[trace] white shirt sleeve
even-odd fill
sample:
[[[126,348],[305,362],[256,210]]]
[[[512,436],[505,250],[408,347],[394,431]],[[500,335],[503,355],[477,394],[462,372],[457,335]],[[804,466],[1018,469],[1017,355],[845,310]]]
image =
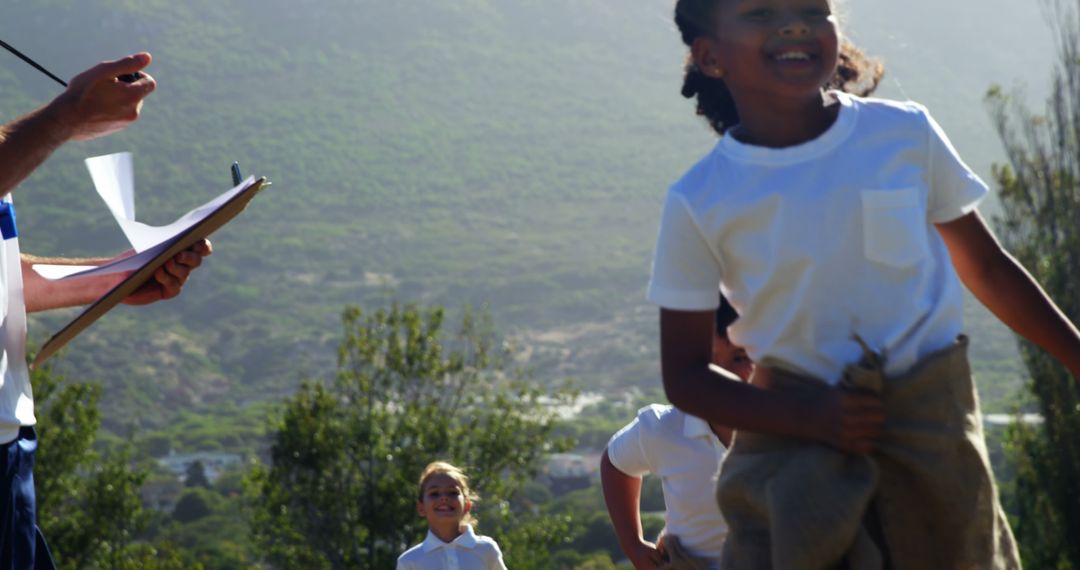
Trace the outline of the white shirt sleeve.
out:
[[[616,433],[609,441],[607,448],[608,457],[612,464],[621,472],[632,477],[641,477],[652,471],[650,463],[641,440],[643,431],[640,415]]]
[[[678,193],[673,191],[668,194],[663,210],[653,261],[652,274],[647,293],[647,300],[667,309],[694,311],[714,310],[719,304],[719,287],[721,271],[718,258],[691,214],[684,198]]]
[[[975,210],[978,205],[988,192],[988,187],[963,161],[940,126],[925,109],[921,109],[928,124],[928,157],[929,181],[928,220],[932,223],[945,223],[961,217]]]
[[[501,550],[496,542],[493,539],[490,543],[494,552],[489,558],[487,565],[487,570],[507,570],[503,560],[503,558]]]

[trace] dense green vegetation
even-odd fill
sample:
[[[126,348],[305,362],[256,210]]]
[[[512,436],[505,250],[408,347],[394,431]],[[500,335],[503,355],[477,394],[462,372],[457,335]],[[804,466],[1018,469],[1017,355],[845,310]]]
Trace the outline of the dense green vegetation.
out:
[[[521,338],[541,379],[575,376],[591,387],[648,386],[656,381],[655,316],[642,300],[660,200],[665,186],[711,145],[711,136],[677,94],[681,48],[667,22],[667,4],[623,4],[609,0],[439,3],[331,2],[65,2],[58,0],[6,7],[0,34],[64,76],[94,61],[138,49],[151,50],[159,84],[139,124],[119,136],[64,148],[18,192],[24,249],[43,254],[103,254],[122,248],[122,238],[89,184],[81,157],[124,149],[135,151],[139,218],[161,224],[226,187],[231,160],[276,182],[239,220],[217,236],[218,251],[181,300],[144,310],[120,308],[73,343],[60,367],[104,382],[110,389],[104,402],[108,429],[163,427],[183,409],[202,414],[229,413],[221,405],[289,394],[302,378],[331,370],[336,314],[345,303],[381,304],[392,292],[407,299],[490,307],[501,328]],[[881,92],[956,108],[954,98],[978,98],[985,84],[1030,71],[976,60],[963,69],[986,78],[963,93],[911,86],[912,68],[933,64],[933,51],[901,51],[911,40],[889,43],[879,20],[903,9],[880,3],[869,10],[851,6],[853,32],[897,71]],[[1021,374],[1010,338],[973,309],[978,374],[989,392],[988,407],[1006,411]],[[0,68],[1,112],[11,117],[56,93],[58,87],[15,59]],[[995,150],[982,109],[966,105],[956,116],[938,113],[962,151],[973,147],[973,164],[989,165]],[[32,338],[39,343],[69,314],[35,319]],[[1012,51],[985,45],[986,52],[1004,58]]]
[[[129,445],[111,446],[104,451],[95,450],[94,445],[100,425],[100,386],[67,381],[47,368],[33,371],[32,379],[39,405],[39,447],[35,475],[39,512],[38,524],[49,537],[51,551],[59,569],[173,570],[187,567],[178,551],[168,544],[150,542],[140,536],[155,517],[154,511],[144,508],[139,490],[149,474],[145,467],[132,467],[133,456]]]
[[[160,81],[138,124],[119,136],[66,146],[16,192],[23,249],[43,255],[106,255],[126,247],[81,164],[83,157],[122,150],[134,151],[139,220],[162,224],[227,188],[230,162],[275,182],[241,217],[214,237],[217,251],[179,299],[158,307],[118,308],[74,341],[54,366],[72,378],[101,385],[101,421],[109,444],[131,443],[139,458],[201,450],[233,452],[251,461],[266,453],[268,420],[304,380],[334,375],[342,306],[385,307],[391,299],[487,308],[540,387],[573,377],[584,390],[608,397],[557,432],[595,449],[644,402],[659,400],[655,310],[642,300],[663,189],[714,142],[678,93],[682,48],[670,23],[670,1],[628,3],[621,0],[290,1],[39,0],[4,5],[0,36],[66,77],[97,61],[144,49],[155,55],[150,72]],[[1007,0],[985,0],[977,13],[958,0],[865,1],[848,5],[852,37],[886,62],[888,77],[879,94],[919,100],[931,108],[965,158],[989,180],[990,164],[1004,159],[980,99],[987,84],[1028,81],[1039,94],[1050,48],[1038,10]],[[147,532],[209,560],[240,562],[249,550],[237,485],[247,462],[208,492],[190,491],[185,515],[151,520]],[[974,302],[968,312],[974,365],[985,410],[1035,409],[1019,391],[1026,375],[1010,335]],[[0,53],[0,119],[12,118],[57,94],[58,86],[12,57]],[[39,343],[75,313],[67,311],[32,318],[31,341]],[[228,543],[207,544],[203,538],[228,534]],[[171,474],[149,472],[148,481],[169,479]]]
[[[462,466],[483,496],[473,508],[485,532],[500,536],[508,567],[540,570],[551,567],[549,556],[567,538],[566,517],[549,516],[521,495],[522,488],[538,475],[547,454],[568,450],[573,441],[552,435],[559,414],[544,402],[549,393],[511,370],[504,370],[505,356],[490,328],[467,312],[456,334],[453,325],[444,325],[443,309],[395,306],[365,316],[357,307],[346,310],[337,372],[333,379],[304,385],[286,404],[274,428],[270,464],[251,472],[253,529],[264,560],[279,568],[390,568],[401,552],[422,540],[427,524],[416,514],[418,476],[431,461],[440,460]],[[562,405],[573,401],[574,392],[562,388],[550,394]]]
[[[1003,240],[1057,301],[1060,308],[1074,323],[1080,320],[1080,296],[1076,287],[1080,277],[1080,192],[1076,191],[1080,171],[1080,62],[1075,55],[1080,51],[1080,29],[1074,18],[1076,4],[1047,2],[1060,48],[1052,91],[1044,113],[1034,114],[1024,103],[1013,100],[998,87],[987,94],[995,122],[1008,153],[1009,163],[995,169],[995,179],[1000,188],[1003,214],[999,224]],[[1080,475],[1080,399],[1075,368],[1071,371],[1034,344],[1026,341],[1020,345],[1024,363],[1032,379],[1030,387],[1045,422],[1035,426],[1018,425],[1011,429],[1007,441],[1016,472],[1011,504],[1017,516],[1015,526],[1025,565],[1038,568],[1080,569],[1080,545],[1073,539],[1080,531],[1080,496],[1075,485]]]

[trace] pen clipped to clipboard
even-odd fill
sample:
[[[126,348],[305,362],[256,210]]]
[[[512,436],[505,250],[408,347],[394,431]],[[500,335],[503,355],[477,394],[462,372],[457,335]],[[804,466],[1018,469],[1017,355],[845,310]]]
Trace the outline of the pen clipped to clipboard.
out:
[[[271,183],[264,177],[256,178],[252,176],[242,179],[238,163],[234,162],[231,168],[233,187],[200,207],[192,210],[169,225],[156,227],[134,221],[133,179],[131,173],[131,158],[129,152],[86,159],[99,194],[107,204],[136,251],[135,255],[93,268],[81,268],[69,266],[34,266],[34,270],[49,279],[64,279],[82,276],[130,271],[129,276],[99,299],[89,306],[52,336],[39,350],[31,367],[39,366],[94,322],[130,295],[149,279],[159,267],[176,255],[208,236],[240,214],[259,192]]]

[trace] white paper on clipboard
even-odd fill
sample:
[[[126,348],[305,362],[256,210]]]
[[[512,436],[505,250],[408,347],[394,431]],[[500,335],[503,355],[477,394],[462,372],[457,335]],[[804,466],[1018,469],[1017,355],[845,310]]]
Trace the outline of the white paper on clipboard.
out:
[[[203,205],[188,212],[170,224],[162,226],[151,226],[135,220],[134,183],[131,153],[124,152],[88,158],[85,162],[99,195],[107,205],[136,254],[131,256],[98,266],[84,266],[37,264],[32,266],[37,273],[50,280],[59,280],[74,277],[108,274],[136,270],[157,255],[179,236],[204,219],[245,188],[249,187],[255,181],[252,176]]]
[[[134,292],[153,276],[153,272],[168,260],[199,241],[207,237],[239,215],[259,192],[270,184],[265,177],[251,177],[207,203],[189,212],[172,224],[156,227],[134,222],[133,185],[127,184],[131,191],[124,190],[124,169],[130,167],[130,158],[125,168],[123,160],[110,159],[104,168],[113,170],[104,177],[98,189],[118,220],[127,220],[121,224],[130,240],[145,249],[134,255],[103,266],[86,270],[70,266],[34,266],[43,275],[51,274],[56,279],[124,271],[129,273],[122,281],[76,316],[43,344],[31,365],[31,369],[41,365],[81,332]]]

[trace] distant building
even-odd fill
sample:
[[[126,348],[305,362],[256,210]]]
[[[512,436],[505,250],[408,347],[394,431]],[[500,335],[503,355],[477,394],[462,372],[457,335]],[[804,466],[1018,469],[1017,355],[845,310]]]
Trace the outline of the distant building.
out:
[[[1044,423],[1045,419],[1040,414],[1032,413],[1025,413],[1020,415],[1014,414],[983,414],[983,420],[984,424],[998,426],[1010,425],[1018,422],[1030,425],[1036,425]]]
[[[598,475],[599,463],[599,456],[568,453],[550,454],[539,479],[556,495],[561,495],[572,491],[589,487],[592,479]]]
[[[212,483],[216,480],[223,470],[231,466],[239,464],[242,460],[241,456],[237,454],[216,452],[198,452],[183,454],[171,453],[167,457],[158,459],[158,463],[174,475],[178,481],[182,481],[186,475],[190,466],[197,461],[202,463],[207,480]]]
[[[174,509],[176,503],[184,488],[183,484],[178,480],[168,480],[145,483],[141,488],[140,493],[142,503],[145,507],[159,511],[170,512]]]

